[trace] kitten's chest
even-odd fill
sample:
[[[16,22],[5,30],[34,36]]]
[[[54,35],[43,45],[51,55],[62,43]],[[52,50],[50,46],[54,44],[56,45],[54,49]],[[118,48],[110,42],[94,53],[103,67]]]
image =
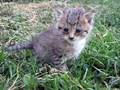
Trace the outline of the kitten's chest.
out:
[[[84,48],[85,47],[86,39],[83,39],[79,41],[74,43],[73,47],[75,50],[74,54],[73,52],[75,58],[77,58],[81,52]]]

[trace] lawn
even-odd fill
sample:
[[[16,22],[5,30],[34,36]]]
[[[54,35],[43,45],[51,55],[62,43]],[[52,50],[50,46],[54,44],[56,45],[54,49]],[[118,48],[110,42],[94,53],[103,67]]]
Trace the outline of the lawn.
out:
[[[51,0],[52,1],[44,0],[33,0],[35,1],[29,0],[21,0],[16,2],[6,3],[4,1],[0,5],[0,62],[0,90],[119,90],[120,88],[120,1],[118,0],[55,0],[57,1]],[[72,8],[82,6],[88,10],[94,10],[96,13],[94,28],[86,47],[82,53],[79,58],[68,71],[64,72],[59,71],[54,73],[54,69],[47,65],[43,66],[42,67],[42,63],[37,63],[32,57],[32,52],[28,50],[24,50],[11,52],[4,52],[4,47],[10,45],[14,45],[23,41],[29,41],[33,39],[37,34],[54,25],[56,21],[55,22],[55,17],[51,7],[55,6],[60,7],[70,7]]]

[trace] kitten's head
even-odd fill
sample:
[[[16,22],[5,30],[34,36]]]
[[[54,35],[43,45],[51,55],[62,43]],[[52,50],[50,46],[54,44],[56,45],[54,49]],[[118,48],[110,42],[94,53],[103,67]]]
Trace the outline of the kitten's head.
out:
[[[64,37],[67,41],[72,42],[80,40],[87,37],[92,29],[93,27],[93,21],[95,14],[94,12],[89,11],[85,11],[85,9],[84,8],[70,9],[64,10],[60,9],[56,8],[58,9],[54,9],[56,15],[57,21],[56,27],[57,27],[60,32]]]

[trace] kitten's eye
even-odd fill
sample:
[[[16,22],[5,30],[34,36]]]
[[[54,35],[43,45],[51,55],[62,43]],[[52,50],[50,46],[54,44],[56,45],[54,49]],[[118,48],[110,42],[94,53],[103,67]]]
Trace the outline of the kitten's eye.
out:
[[[65,33],[68,33],[68,28],[65,28],[63,29]]]
[[[76,33],[79,33],[83,30],[78,29],[76,29]]]

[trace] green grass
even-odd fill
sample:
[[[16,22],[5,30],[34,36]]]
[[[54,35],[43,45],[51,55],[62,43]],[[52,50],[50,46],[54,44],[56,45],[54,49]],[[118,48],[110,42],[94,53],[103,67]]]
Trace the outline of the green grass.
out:
[[[57,72],[50,71],[51,69],[50,67],[40,65],[43,63],[37,63],[32,57],[32,52],[30,51],[25,51],[25,50],[13,52],[4,52],[3,48],[0,52],[0,90],[21,90],[19,89],[26,90],[83,90],[119,90],[120,86],[120,5],[119,0],[105,0],[107,1],[99,0],[95,0],[97,1],[91,0],[69,0],[65,2],[66,1],[63,0],[59,1],[55,1],[56,5],[60,7],[68,7],[66,6],[73,7],[83,6],[87,9],[95,9],[96,13],[94,29],[89,42],[86,47],[86,48],[79,57],[80,58],[76,61],[68,72]],[[30,8],[31,12],[27,11],[22,11],[26,9],[25,8],[24,5],[22,9],[18,6],[6,5],[8,6],[6,6],[2,4],[0,6],[0,44],[1,48],[8,45],[13,45],[16,43],[24,41],[30,41],[34,36],[47,28],[48,28],[54,24],[55,24],[55,17],[52,11],[49,7],[45,6],[39,8],[31,9]],[[14,11],[16,8],[16,6],[18,10]],[[43,2],[37,0],[37,2]],[[30,13],[34,11],[36,13]],[[33,17],[36,15],[35,19]]]

